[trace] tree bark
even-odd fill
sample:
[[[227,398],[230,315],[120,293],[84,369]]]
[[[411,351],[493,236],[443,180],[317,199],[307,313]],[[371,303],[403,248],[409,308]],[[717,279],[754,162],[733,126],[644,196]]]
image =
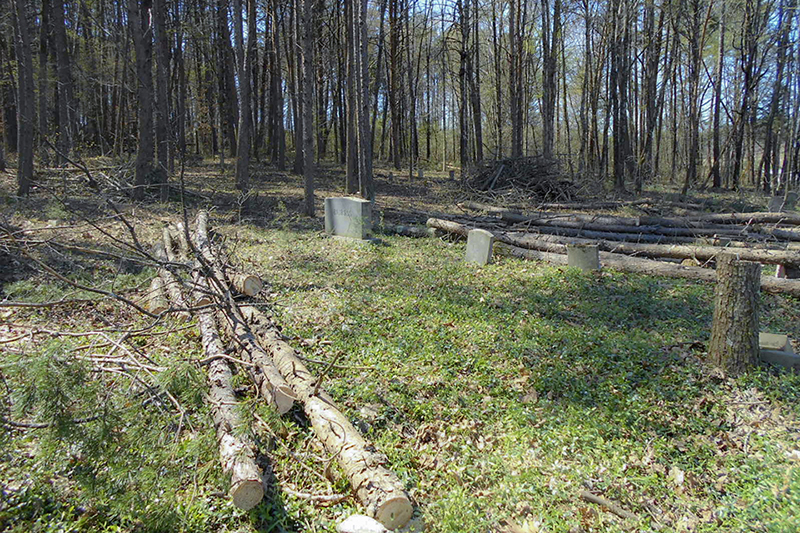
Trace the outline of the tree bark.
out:
[[[708,352],[710,361],[730,374],[736,375],[748,368],[757,364],[759,357],[759,286],[760,264],[741,260],[732,254],[723,254],[717,260],[717,284],[715,290],[713,323]]]
[[[18,70],[18,93],[17,97],[18,129],[17,147],[18,153],[17,184],[17,196],[28,196],[33,180],[34,156],[35,90],[33,75],[32,50],[29,24],[25,0],[14,0],[15,14],[14,18],[16,33],[16,51]]]
[[[133,37],[136,60],[137,86],[138,98],[137,106],[138,112],[138,145],[136,159],[133,198],[140,200],[144,197],[145,187],[151,182],[152,167],[154,155],[153,114],[152,48],[152,33],[150,29],[150,11],[152,4],[152,0],[129,0],[129,21],[130,31]]]
[[[387,468],[388,459],[364,439],[357,430],[336,406],[332,399],[319,385],[319,380],[310,373],[292,347],[282,339],[279,332],[265,316],[251,307],[243,310],[277,366],[304,406],[304,410],[316,434],[330,455],[336,457],[368,514],[390,529],[399,529],[407,523],[413,512],[413,508],[398,477]]]

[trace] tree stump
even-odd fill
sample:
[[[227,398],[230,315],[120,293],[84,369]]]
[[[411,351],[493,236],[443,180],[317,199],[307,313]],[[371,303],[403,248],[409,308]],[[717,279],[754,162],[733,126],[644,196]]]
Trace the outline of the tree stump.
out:
[[[717,259],[717,283],[715,291],[713,321],[708,353],[710,361],[730,374],[734,375],[739,373],[749,366],[757,364],[759,357],[759,343],[758,339],[759,327],[758,311],[760,279],[760,263],[739,260],[734,254],[720,254]]]

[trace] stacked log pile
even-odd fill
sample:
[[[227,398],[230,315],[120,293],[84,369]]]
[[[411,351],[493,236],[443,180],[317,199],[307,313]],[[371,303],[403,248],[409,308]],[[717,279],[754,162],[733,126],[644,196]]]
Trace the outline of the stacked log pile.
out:
[[[715,281],[715,271],[698,266],[687,266],[656,260],[666,258],[690,260],[696,264],[711,266],[718,255],[724,252],[732,252],[741,258],[762,263],[782,265],[788,269],[797,269],[800,264],[800,250],[775,250],[747,247],[689,246],[666,244],[662,245],[562,237],[558,236],[484,228],[491,230],[497,242],[504,244],[500,249],[511,255],[528,259],[542,260],[558,264],[567,264],[567,244],[597,244],[601,250],[600,258],[603,265],[621,271],[708,281]],[[763,275],[761,279],[761,286],[764,291],[800,296],[800,279],[784,279]],[[426,224],[430,227],[445,233],[466,237],[469,231],[477,227],[437,218],[430,218]]]
[[[193,239],[186,227],[180,225],[171,231],[165,230],[160,248],[167,263],[180,262],[187,264],[190,251],[195,257],[191,287],[193,305],[208,363],[209,397],[224,471],[231,476],[231,496],[234,504],[243,509],[253,508],[264,495],[262,476],[255,462],[257,451],[252,441],[235,429],[241,424],[236,413],[236,399],[231,384],[231,364],[243,363],[261,396],[279,413],[285,413],[297,402],[301,405],[313,431],[330,455],[336,458],[367,513],[390,529],[402,527],[411,519],[413,508],[401,481],[388,467],[388,459],[364,438],[339,409],[332,398],[321,385],[321,380],[310,373],[294,349],[282,338],[276,325],[254,307],[240,305],[234,297],[234,291],[247,294],[261,288],[261,281],[226,267],[215,252],[208,236],[208,213],[199,212]],[[185,299],[174,291],[168,294],[173,307],[184,307]],[[219,331],[225,332],[232,348],[225,351]],[[160,288],[164,280],[159,276],[156,284]],[[177,239],[179,250],[176,255],[174,244]],[[178,283],[175,288],[180,293],[182,286]]]

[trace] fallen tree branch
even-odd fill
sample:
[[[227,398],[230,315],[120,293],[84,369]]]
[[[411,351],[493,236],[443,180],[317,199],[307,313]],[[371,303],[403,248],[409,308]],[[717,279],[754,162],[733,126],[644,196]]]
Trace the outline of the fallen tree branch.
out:
[[[581,491],[580,498],[586,502],[595,504],[603,507],[621,518],[625,519],[638,520],[638,516],[624,509],[615,503],[599,496],[595,495],[588,491]]]

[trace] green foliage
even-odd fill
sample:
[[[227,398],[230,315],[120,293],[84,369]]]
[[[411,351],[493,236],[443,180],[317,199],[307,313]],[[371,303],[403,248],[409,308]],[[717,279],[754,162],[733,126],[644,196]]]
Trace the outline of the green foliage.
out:
[[[336,358],[322,384],[372,443],[385,454],[419,506],[418,513],[432,532],[482,532],[499,529],[506,518],[540,531],[795,531],[800,524],[797,423],[800,381],[796,375],[761,367],[736,380],[723,379],[705,365],[703,347],[711,322],[712,286],[609,272],[594,274],[509,259],[481,268],[462,264],[463,244],[387,237],[381,246],[354,247],[313,233],[238,226],[219,229],[236,235],[236,261],[260,269],[275,318],[318,375]],[[126,376],[97,374],[71,345],[56,341],[34,353],[2,355],[2,370],[8,392],[3,413],[8,419],[48,424],[44,429],[6,432],[0,442],[1,529],[21,531],[332,531],[339,519],[362,510],[354,499],[324,508],[279,490],[282,485],[307,493],[348,493],[350,489],[335,461],[318,444],[298,410],[280,417],[248,393],[247,372],[234,373],[243,425],[235,430],[253,435],[276,482],[263,503],[247,514],[234,509],[226,495],[227,481],[219,466],[216,438],[205,401],[205,373],[191,360],[202,357],[196,332],[183,330],[140,344],[164,371],[154,375],[155,388],[146,390]],[[762,323],[799,337],[798,300],[764,294]],[[579,500],[586,488],[639,515],[640,521],[625,523],[603,509]],[[284,227],[290,214],[279,214],[274,225]]]

